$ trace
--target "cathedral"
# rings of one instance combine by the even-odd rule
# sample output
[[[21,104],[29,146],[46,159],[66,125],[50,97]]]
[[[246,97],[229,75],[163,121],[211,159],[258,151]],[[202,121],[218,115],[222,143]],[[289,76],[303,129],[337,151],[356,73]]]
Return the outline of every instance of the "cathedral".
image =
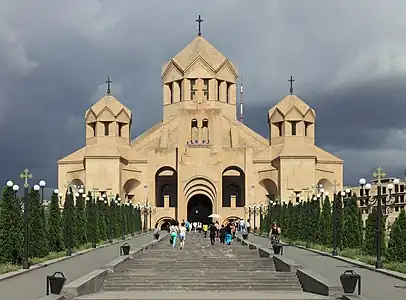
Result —
[[[164,65],[162,71],[162,101],[163,115],[162,120],[139,136],[131,141],[132,112],[110,93],[110,85],[105,96],[85,112],[86,141],[83,147],[58,161],[58,188],[63,191],[67,185],[84,186],[86,190],[97,194],[120,195],[121,201],[151,205],[151,224],[160,226],[175,219],[207,220],[210,214],[218,214],[222,222],[237,218],[247,218],[247,207],[263,204],[282,202],[296,202],[321,192],[332,193],[333,189],[343,187],[343,161],[315,145],[315,130],[316,112],[294,94],[293,90],[262,117],[269,128],[269,138],[264,138],[237,119],[237,88],[238,71],[234,64],[202,36],[200,33],[182,50]]]

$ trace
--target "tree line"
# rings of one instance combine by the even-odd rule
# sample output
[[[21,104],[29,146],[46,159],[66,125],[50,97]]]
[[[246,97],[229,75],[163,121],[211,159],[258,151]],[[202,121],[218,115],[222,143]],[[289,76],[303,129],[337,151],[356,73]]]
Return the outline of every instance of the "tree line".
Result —
[[[89,243],[98,243],[106,241],[110,238],[118,238],[127,234],[133,234],[141,230],[141,220],[140,211],[133,206],[116,204],[117,197],[110,201],[99,201],[97,197],[93,198],[90,192],[86,195],[80,193],[75,202],[71,189],[66,192],[62,208],[57,194],[53,193],[49,205],[45,207],[41,202],[40,193],[32,188],[29,192],[28,197],[28,246],[29,258],[41,258],[46,256],[51,252],[60,252],[69,249],[78,248]],[[23,255],[24,230],[23,211],[23,201],[11,187],[6,186],[3,190],[0,202],[0,263],[21,264]]]
[[[271,212],[263,215],[261,221],[261,231],[268,233],[272,222],[276,222],[282,229],[282,233],[283,237],[291,241],[302,241],[309,245],[311,243],[332,247],[333,241],[333,205],[327,195],[323,200],[312,198],[302,202],[277,205],[271,207]],[[345,197],[337,195],[336,202],[336,241],[337,249],[361,249],[365,255],[376,255],[376,246],[377,234],[376,227],[377,211],[374,207],[369,214],[364,229],[361,212],[357,204],[357,199],[356,195]],[[402,262],[406,262],[406,214],[403,209],[392,225],[388,242],[385,241],[385,217],[381,214],[381,242],[382,252],[388,261]]]

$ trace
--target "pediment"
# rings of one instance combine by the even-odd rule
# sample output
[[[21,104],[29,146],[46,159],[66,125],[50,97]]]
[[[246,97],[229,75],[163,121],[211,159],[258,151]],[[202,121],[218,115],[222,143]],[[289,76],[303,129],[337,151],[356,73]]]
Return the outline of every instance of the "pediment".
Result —
[[[284,120],[284,116],[281,111],[277,108],[276,108],[269,118],[271,123],[276,123],[283,122]]]
[[[117,117],[116,118],[117,121],[122,123],[126,123],[127,124],[131,122],[131,118],[123,108],[119,113]]]
[[[235,82],[237,78],[237,74],[236,73],[230,64],[228,60],[226,60],[220,67],[216,73],[216,78],[220,80],[224,80],[230,82]]]
[[[303,116],[302,114],[296,106],[294,106],[286,113],[285,120],[290,121],[299,121],[303,120]]]
[[[315,121],[315,115],[312,109],[309,109],[305,115],[304,117],[304,121],[312,123],[316,122]]]
[[[92,109],[89,109],[87,112],[86,117],[85,115],[86,123],[92,123],[97,121],[97,118],[95,114]]]
[[[163,82],[166,83],[174,81],[183,79],[183,72],[176,62],[172,60],[168,63],[168,64],[162,76]]]
[[[100,111],[100,112],[97,117],[97,120],[101,122],[111,122],[115,121],[115,116],[113,112],[106,106]]]
[[[185,70],[185,77],[190,78],[214,78],[215,76],[215,70],[212,68],[210,66],[200,55],[196,60],[191,63],[189,67]]]

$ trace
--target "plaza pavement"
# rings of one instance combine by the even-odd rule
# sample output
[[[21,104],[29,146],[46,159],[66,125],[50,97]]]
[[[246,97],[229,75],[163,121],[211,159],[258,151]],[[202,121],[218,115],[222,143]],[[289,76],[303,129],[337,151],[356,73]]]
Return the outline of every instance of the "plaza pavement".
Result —
[[[306,269],[311,269],[327,278],[333,282],[341,284],[339,278],[342,273],[347,270],[353,270],[361,276],[362,295],[372,300],[382,300],[386,299],[391,300],[406,300],[406,282],[374,271],[359,267],[350,263],[344,262],[334,258],[320,255],[305,249],[301,249],[293,246],[284,246],[284,251],[283,255],[299,264]],[[250,234],[248,240],[255,244],[269,248],[270,246],[269,239]],[[395,287],[396,286],[404,287],[403,288]]]
[[[36,269],[18,276],[0,281],[0,300],[35,300],[46,295],[46,276],[51,275],[56,272],[63,272],[67,279],[66,284],[73,281],[106,264],[119,256],[119,248],[123,243],[118,243],[110,245],[90,251],[85,253],[50,265],[43,268]],[[144,234],[125,241],[131,245],[132,249],[143,246],[152,240],[153,237],[151,233]]]

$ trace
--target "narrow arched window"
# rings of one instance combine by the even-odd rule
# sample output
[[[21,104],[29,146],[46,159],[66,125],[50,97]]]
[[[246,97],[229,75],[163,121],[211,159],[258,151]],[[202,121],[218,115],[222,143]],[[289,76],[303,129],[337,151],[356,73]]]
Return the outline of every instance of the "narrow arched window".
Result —
[[[198,123],[196,119],[192,119],[191,124],[191,142],[193,143],[197,143],[198,141]]]
[[[208,119],[203,119],[202,122],[202,143],[204,144],[208,144],[209,142],[209,132],[208,123],[209,125]]]

